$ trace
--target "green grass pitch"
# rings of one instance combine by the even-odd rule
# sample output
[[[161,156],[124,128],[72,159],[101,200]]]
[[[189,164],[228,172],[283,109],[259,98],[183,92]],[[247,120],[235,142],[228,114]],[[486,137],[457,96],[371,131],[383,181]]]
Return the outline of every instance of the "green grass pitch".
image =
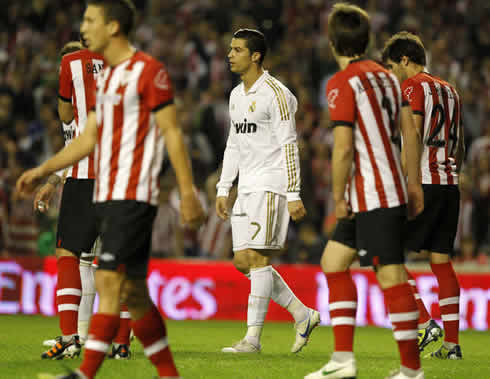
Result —
[[[221,348],[240,339],[245,331],[245,324],[240,322],[204,321],[167,321],[169,338],[177,365],[183,378],[188,379],[199,379],[239,378],[248,379],[301,378],[309,372],[319,369],[328,359],[331,353],[333,341],[331,327],[319,327],[313,333],[309,343],[299,355],[288,353],[294,339],[294,331],[291,323],[266,323],[262,337],[262,353],[253,355],[230,355],[220,353]],[[74,368],[80,364],[81,359],[58,361],[42,361],[39,356],[43,350],[42,340],[58,335],[57,319],[37,316],[0,316],[0,379],[36,378],[38,372],[60,373],[64,371],[63,365]],[[443,361],[422,359],[426,378],[451,378],[490,379],[490,334],[486,332],[465,331],[461,335],[463,361]],[[393,369],[397,368],[399,364],[397,351],[390,330],[370,327],[356,329],[355,347],[359,373],[358,378],[383,378]],[[156,376],[156,372],[145,357],[141,345],[135,341],[132,346],[133,355],[130,361],[105,361],[98,378],[152,378]]]

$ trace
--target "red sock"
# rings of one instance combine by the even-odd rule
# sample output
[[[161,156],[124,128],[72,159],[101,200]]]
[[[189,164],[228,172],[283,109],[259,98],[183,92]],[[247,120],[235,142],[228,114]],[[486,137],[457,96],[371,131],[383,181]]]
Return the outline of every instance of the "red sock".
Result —
[[[58,308],[60,329],[62,334],[66,336],[77,334],[78,310],[81,298],[81,290],[82,288],[79,267],[79,262],[78,258],[69,256],[63,256],[57,259],[58,280],[57,287],[56,300]]]
[[[421,329],[420,325],[425,323],[431,320],[431,316],[427,310],[418,292],[415,279],[414,278],[409,271],[405,268],[408,278],[408,282],[410,285],[412,289],[419,313],[419,317],[418,324],[419,324],[418,329]]]
[[[90,322],[89,333],[88,332],[89,337],[85,344],[85,351],[82,363],[79,370],[89,379],[94,378],[97,371],[101,365],[109,349],[111,343],[117,332],[119,324],[119,315],[114,315],[108,314],[98,313],[93,315]]]
[[[420,369],[420,362],[417,335],[418,310],[411,287],[408,283],[403,283],[383,290],[385,301],[388,307],[395,339],[398,345],[402,366],[415,370]]]
[[[355,325],[355,321],[357,306],[357,291],[349,270],[341,272],[329,273],[325,274],[327,279],[329,290],[329,307],[335,342],[335,347],[334,351],[353,352],[353,345]]]
[[[448,342],[459,344],[459,340],[458,336],[459,330],[459,310],[460,288],[459,283],[451,262],[440,264],[431,264],[431,268],[437,279],[439,286],[439,303],[441,315],[444,327],[444,340]]]
[[[163,320],[157,308],[153,305],[149,310],[141,319],[130,322],[135,335],[143,345],[145,354],[157,369],[158,373],[160,377],[179,377],[168,343],[165,325]]]
[[[116,336],[113,342],[120,344],[128,345],[129,347],[130,341],[130,334],[131,326],[130,328],[131,319],[130,314],[126,305],[122,303],[121,308],[119,323],[119,328]]]

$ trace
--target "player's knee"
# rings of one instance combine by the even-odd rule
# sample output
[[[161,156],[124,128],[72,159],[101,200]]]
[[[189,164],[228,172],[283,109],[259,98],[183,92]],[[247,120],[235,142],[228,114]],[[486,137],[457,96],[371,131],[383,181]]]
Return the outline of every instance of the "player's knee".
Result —
[[[270,264],[270,257],[272,254],[278,252],[276,251],[265,251],[260,252],[253,250],[249,249],[248,251],[248,255],[249,267],[252,268],[257,268],[264,267]]]
[[[100,296],[111,296],[115,297],[119,299],[121,291],[124,275],[118,272],[106,270],[97,270],[95,277],[96,289]]]
[[[77,257],[76,254],[73,253],[65,249],[61,248],[56,248],[55,252],[56,256],[58,259],[62,257]]]
[[[403,283],[407,282],[408,279],[406,271],[403,265],[394,264],[390,265],[379,265],[376,272],[376,276],[379,284],[382,289],[386,289]]]
[[[243,251],[238,251],[234,253],[233,263],[236,269],[241,272],[241,273],[246,274],[249,272],[250,266],[249,264],[247,250],[241,250]]]

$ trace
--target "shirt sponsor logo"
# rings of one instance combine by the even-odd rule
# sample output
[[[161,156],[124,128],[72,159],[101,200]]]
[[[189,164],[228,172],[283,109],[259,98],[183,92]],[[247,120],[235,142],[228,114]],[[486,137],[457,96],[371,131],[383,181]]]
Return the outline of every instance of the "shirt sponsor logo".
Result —
[[[238,123],[234,123],[235,129],[236,127],[236,132],[237,134],[242,133],[256,133],[257,129],[257,124],[247,122],[247,119],[244,119],[244,122]]]

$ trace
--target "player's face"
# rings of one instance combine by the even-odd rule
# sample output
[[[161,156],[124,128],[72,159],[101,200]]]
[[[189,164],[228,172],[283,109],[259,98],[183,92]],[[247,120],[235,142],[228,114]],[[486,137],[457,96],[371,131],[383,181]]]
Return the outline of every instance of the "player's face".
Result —
[[[405,80],[407,75],[406,74],[402,63],[397,63],[393,61],[389,58],[386,63],[386,67],[396,76],[400,83],[401,83]]]
[[[250,51],[246,45],[246,40],[233,38],[230,45],[230,51],[228,55],[230,66],[230,70],[234,73],[241,74],[245,72],[249,69],[252,64],[252,59]]]
[[[109,24],[105,23],[104,11],[102,7],[92,5],[88,5],[84,15],[80,31],[84,42],[88,49],[95,52],[102,53],[107,45],[110,37],[109,31]]]

